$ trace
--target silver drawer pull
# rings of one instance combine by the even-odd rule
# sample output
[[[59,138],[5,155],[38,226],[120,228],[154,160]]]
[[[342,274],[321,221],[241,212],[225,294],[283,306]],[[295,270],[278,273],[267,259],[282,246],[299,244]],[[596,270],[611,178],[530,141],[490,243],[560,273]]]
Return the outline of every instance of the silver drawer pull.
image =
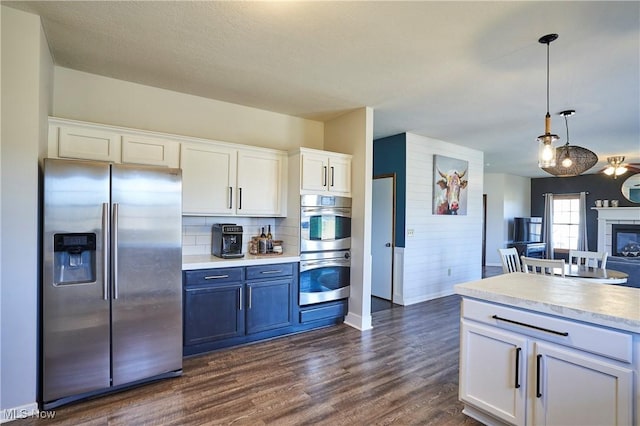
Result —
[[[261,274],[275,274],[283,272],[280,270],[271,270],[269,271],[261,271]]]
[[[205,276],[204,278],[205,280],[218,279],[228,278],[230,276],[228,275],[217,275],[213,276]]]

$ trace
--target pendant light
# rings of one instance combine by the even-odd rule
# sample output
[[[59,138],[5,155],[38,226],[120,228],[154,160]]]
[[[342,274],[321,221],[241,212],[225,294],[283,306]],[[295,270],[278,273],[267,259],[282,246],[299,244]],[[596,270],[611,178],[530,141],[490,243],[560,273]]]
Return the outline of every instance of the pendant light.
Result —
[[[556,159],[555,150],[552,143],[559,139],[557,135],[551,133],[551,119],[549,111],[549,45],[558,38],[558,34],[549,34],[538,39],[539,43],[547,45],[547,84],[546,88],[547,110],[545,117],[545,133],[537,138],[539,145],[538,164],[539,168],[552,167],[556,165]]]
[[[567,139],[564,146],[556,148],[555,152],[556,162],[556,166],[543,167],[543,170],[557,177],[563,177],[578,176],[595,165],[598,161],[597,155],[588,149],[578,146],[570,145],[569,140],[569,134],[567,117],[574,115],[576,110],[564,110],[558,114],[564,116],[566,128]]]

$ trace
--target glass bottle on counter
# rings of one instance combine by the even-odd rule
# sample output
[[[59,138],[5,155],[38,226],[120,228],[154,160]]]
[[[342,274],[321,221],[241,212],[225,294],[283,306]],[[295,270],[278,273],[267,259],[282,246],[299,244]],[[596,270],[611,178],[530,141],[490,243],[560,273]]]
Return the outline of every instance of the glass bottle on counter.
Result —
[[[266,236],[264,231],[264,227],[262,227],[261,230],[261,234],[259,238],[259,250],[258,250],[260,254],[266,254],[267,252],[267,236]]]
[[[273,236],[271,232],[271,225],[268,225],[268,231],[266,235],[266,247],[267,253],[272,253],[273,251]]]

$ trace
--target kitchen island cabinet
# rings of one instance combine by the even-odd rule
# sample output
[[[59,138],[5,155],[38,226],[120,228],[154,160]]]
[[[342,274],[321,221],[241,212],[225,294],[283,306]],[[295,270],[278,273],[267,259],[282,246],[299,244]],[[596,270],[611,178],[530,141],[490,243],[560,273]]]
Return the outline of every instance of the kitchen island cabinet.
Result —
[[[456,292],[462,295],[460,367],[460,399],[465,404],[464,413],[487,424],[532,425],[576,425],[581,424],[638,425],[638,374],[640,363],[640,290],[563,278],[514,273],[456,286]]]

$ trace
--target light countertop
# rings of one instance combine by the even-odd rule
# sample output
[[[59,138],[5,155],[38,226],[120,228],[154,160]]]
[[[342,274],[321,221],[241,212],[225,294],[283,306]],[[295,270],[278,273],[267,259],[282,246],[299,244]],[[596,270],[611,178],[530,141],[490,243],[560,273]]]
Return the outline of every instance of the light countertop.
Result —
[[[232,259],[224,259],[211,255],[188,255],[182,256],[182,270],[191,270],[226,267],[247,266],[266,265],[271,264],[297,262],[300,260],[300,256],[285,252],[281,255],[273,255],[265,256],[245,254],[244,258]]]
[[[520,273],[500,275],[481,280],[460,284],[454,286],[456,293],[464,296],[552,315],[632,332],[640,334],[640,289],[628,287],[589,282],[585,280]]]

